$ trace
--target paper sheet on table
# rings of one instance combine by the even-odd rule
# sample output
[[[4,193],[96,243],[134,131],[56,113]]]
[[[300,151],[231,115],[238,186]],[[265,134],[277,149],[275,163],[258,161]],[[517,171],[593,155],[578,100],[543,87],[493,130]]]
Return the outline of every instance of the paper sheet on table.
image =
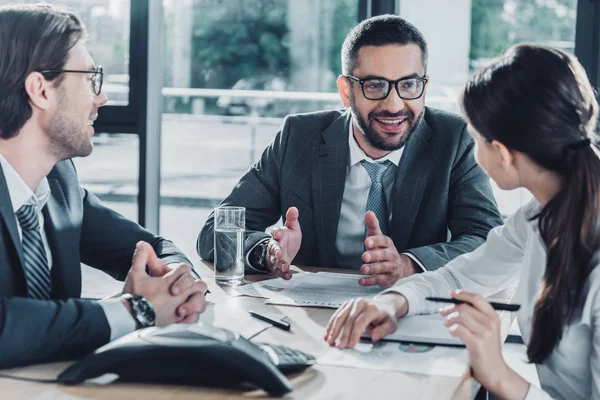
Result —
[[[254,318],[244,309],[223,303],[216,303],[207,302],[207,307],[204,312],[200,314],[199,321],[212,324],[217,327],[236,332],[247,339],[252,337],[272,326],[271,324]]]
[[[468,354],[466,349],[438,346],[407,345],[391,342],[379,342],[374,344],[368,343],[360,343],[353,349],[341,349],[333,348],[318,360],[318,364],[368,369],[397,371],[402,372],[441,376],[460,377],[468,371]]]
[[[408,317],[400,318],[398,322],[398,326],[396,331],[386,336],[383,340],[392,341],[397,341],[415,343],[460,346],[464,347],[462,340],[456,337],[452,336],[449,330],[444,324],[446,318],[437,313],[433,314],[417,315]],[[365,332],[363,335],[364,339],[370,336]]]
[[[267,298],[267,303],[272,304],[319,307],[338,308],[346,301],[358,297],[372,298],[383,290],[379,287],[363,287],[358,284],[359,276],[355,274],[345,274],[324,272],[310,273],[304,273],[294,274],[291,280],[287,281],[278,278],[259,282],[237,288],[237,290],[246,295]]]

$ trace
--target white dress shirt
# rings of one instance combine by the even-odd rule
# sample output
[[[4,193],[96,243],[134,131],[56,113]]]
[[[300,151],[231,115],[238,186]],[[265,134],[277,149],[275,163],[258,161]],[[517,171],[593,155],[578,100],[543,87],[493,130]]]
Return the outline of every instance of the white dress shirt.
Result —
[[[20,207],[27,204],[35,206],[37,210],[39,225],[39,229],[45,250],[49,268],[51,269],[53,265],[51,251],[48,242],[44,227],[44,217],[42,211],[45,206],[51,194],[49,184],[46,176],[41,180],[34,193],[26,184],[21,177],[7,160],[0,153],[0,163],[5,177],[15,216]],[[109,299],[99,302],[103,309],[111,329],[111,335],[110,339],[113,340],[135,330],[136,324],[133,318],[125,306],[120,299]],[[22,231],[18,219],[15,217],[19,234],[22,241]]]
[[[401,280],[394,286],[383,293],[391,291],[400,293],[408,299],[409,315],[432,312],[440,308],[440,304],[424,300],[428,296],[448,296],[450,290],[460,289],[488,296],[509,287],[518,279],[518,286],[513,301],[522,305],[517,315],[518,323],[525,343],[529,343],[535,306],[541,289],[547,258],[546,248],[540,236],[537,220],[529,220],[542,208],[535,199],[522,208],[502,226],[492,229],[485,243],[473,252],[458,257],[439,270],[411,276]],[[596,265],[590,274],[585,285],[581,302],[570,324],[564,328],[562,339],[545,362],[536,366],[543,391],[532,385],[526,397],[527,400],[553,398],[573,400],[600,399],[600,268]]]
[[[365,231],[364,217],[366,210],[368,195],[372,182],[366,170],[361,164],[362,159],[372,163],[389,160],[391,164],[383,178],[383,184],[388,214],[388,227],[392,221],[392,195],[397,169],[405,147],[388,153],[385,157],[375,160],[366,155],[354,138],[353,129],[354,124],[350,123],[348,138],[350,152],[345,184],[336,239],[336,264],[342,268],[355,269],[360,269],[363,263],[361,258],[364,251]],[[415,257],[408,253],[403,253],[410,257],[425,270],[422,265]]]

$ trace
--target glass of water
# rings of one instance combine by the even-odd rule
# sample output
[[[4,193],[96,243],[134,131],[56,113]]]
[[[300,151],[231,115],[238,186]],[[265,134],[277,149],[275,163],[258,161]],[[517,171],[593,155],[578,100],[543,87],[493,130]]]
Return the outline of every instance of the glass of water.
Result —
[[[245,207],[238,207],[221,206],[214,209],[214,219],[215,223],[214,236],[214,270],[216,283],[225,285],[234,286],[243,284],[244,274],[244,241],[245,219]]]

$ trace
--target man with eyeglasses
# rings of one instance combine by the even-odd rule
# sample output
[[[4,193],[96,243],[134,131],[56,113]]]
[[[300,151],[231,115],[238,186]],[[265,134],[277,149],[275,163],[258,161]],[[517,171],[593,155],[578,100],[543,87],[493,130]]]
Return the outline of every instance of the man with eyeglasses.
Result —
[[[182,322],[196,322],[205,305],[206,284],[194,277],[188,259],[170,242],[149,232],[104,206],[94,195],[81,187],[71,157],[88,156],[92,151],[93,122],[107,99],[102,92],[103,69],[96,66],[85,47],[86,31],[80,20],[68,11],[49,5],[15,5],[0,7],[0,170],[0,368],[78,357],[138,328]],[[122,296],[102,301],[81,300],[81,262],[102,270],[125,282]]]
[[[343,104],[349,109],[288,116],[274,140],[221,205],[246,206],[247,231],[245,236],[246,268],[251,271],[270,272],[285,279],[291,279],[290,264],[358,269],[365,275],[359,278],[360,285],[391,286],[399,279],[421,271],[438,269],[457,256],[473,250],[484,242],[490,229],[502,223],[486,174],[476,165],[473,154],[473,142],[467,133],[465,123],[459,116],[424,106],[424,100],[429,80],[427,73],[427,45],[421,33],[411,24],[399,16],[385,15],[364,20],[347,35],[342,50],[342,73],[337,82]],[[203,258],[213,260],[213,219],[212,213],[198,237],[197,250]],[[282,216],[285,225],[266,235],[265,229],[276,222]]]

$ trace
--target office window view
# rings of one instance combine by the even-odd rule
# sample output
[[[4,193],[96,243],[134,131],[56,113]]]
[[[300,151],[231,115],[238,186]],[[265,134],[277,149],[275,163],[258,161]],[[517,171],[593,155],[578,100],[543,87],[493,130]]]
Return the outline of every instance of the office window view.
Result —
[[[224,0],[217,2],[201,0],[163,0],[163,84],[161,208],[161,234],[174,240],[189,254],[194,254],[194,240],[210,211],[225,196],[273,138],[286,114],[341,107],[335,81],[340,71],[340,50],[343,39],[359,19],[359,0]],[[430,52],[429,70],[430,82],[426,102],[429,106],[459,112],[458,96],[468,76],[512,44],[524,41],[542,43],[570,51],[574,50],[577,0],[400,0],[398,12],[420,28],[428,41]],[[103,65],[105,73],[104,89],[112,105],[127,105],[129,86],[129,37],[131,0],[62,0],[49,2],[70,6],[82,17],[90,32],[89,49],[98,64]],[[136,134],[98,134],[94,137],[95,149],[91,156],[76,161],[82,183],[112,207],[133,219],[137,218],[139,140]],[[529,198],[522,192],[495,192],[503,215],[510,215]]]

